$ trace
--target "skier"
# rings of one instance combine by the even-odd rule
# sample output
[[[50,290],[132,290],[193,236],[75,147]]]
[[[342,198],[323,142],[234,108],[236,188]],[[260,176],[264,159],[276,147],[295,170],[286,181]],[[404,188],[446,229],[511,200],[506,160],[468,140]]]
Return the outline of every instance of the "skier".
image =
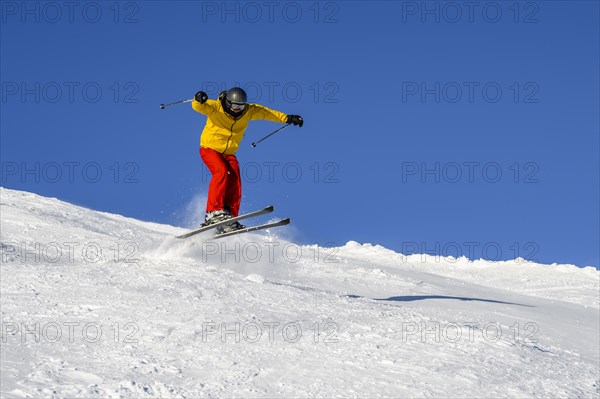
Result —
[[[240,171],[238,161],[235,155],[250,120],[265,120],[296,125],[302,127],[304,122],[300,115],[287,115],[279,111],[273,110],[258,104],[247,103],[247,96],[243,88],[235,87],[220,93],[217,100],[210,100],[205,92],[199,90],[195,95],[191,105],[194,110],[207,116],[208,118],[200,138],[200,156],[212,175],[209,185],[205,220],[202,227],[234,217],[238,215],[242,196]],[[231,232],[245,227],[236,221],[217,228],[217,232]]]

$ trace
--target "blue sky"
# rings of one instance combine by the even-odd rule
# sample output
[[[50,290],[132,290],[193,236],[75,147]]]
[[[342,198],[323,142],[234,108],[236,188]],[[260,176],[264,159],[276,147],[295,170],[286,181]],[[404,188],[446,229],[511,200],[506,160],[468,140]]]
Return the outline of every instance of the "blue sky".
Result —
[[[519,257],[540,262],[599,266],[600,195],[599,158],[599,7],[597,1],[396,2],[358,1],[247,2],[193,1],[23,2],[1,1],[1,186],[52,196],[87,207],[156,222],[185,226],[190,202],[206,193],[208,176],[198,154],[199,136],[206,119],[187,104],[161,110],[158,104],[187,99],[202,88],[214,99],[220,90],[239,85],[247,89],[251,101],[305,117],[304,128],[291,127],[252,149],[250,144],[280,126],[269,121],[252,123],[238,153],[244,180],[243,212],[274,203],[280,216],[291,216],[299,242],[339,246],[350,240],[381,245],[405,253],[426,253],[495,260]]]

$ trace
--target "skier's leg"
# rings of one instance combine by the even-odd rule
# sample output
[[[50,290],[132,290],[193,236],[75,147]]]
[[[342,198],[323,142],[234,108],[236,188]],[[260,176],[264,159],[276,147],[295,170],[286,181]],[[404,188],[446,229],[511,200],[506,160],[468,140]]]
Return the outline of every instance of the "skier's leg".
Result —
[[[239,166],[239,163],[235,155],[226,155],[224,158],[228,165],[229,175],[225,197],[225,204],[229,209],[230,215],[234,217],[239,215],[239,210],[241,202],[242,192],[241,178]]]
[[[225,200],[227,188],[227,183],[229,179],[228,169],[229,168],[222,154],[212,149],[202,147],[200,150],[200,154],[203,161],[206,165],[212,175],[209,185],[208,192],[208,197],[206,207],[206,212],[208,213],[213,211],[225,209]]]

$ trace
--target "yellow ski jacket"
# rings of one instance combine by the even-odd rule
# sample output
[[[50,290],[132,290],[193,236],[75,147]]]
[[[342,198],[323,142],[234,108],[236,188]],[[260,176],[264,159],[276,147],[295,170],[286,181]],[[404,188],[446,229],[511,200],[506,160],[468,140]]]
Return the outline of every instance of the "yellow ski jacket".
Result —
[[[238,149],[247,127],[250,120],[266,120],[277,122],[285,123],[287,119],[287,115],[279,111],[273,110],[258,104],[247,104],[242,114],[236,118],[225,112],[221,103],[219,100],[207,100],[203,105],[194,99],[192,102],[192,107],[195,111],[206,115],[208,119],[200,137],[200,143],[201,147],[210,148],[226,155],[234,154]]]

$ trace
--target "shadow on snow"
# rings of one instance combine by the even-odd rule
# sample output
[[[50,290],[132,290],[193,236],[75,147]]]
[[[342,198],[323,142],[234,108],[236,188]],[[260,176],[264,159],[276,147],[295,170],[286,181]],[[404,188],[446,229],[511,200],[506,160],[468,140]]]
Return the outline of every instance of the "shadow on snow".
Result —
[[[352,299],[366,299],[380,301],[408,302],[431,299],[444,299],[466,301],[474,301],[490,303],[511,305],[527,307],[535,307],[535,306],[517,303],[503,301],[490,299],[454,296],[436,295],[429,295],[395,296],[384,298],[371,298],[359,295],[349,294],[341,295],[341,296]],[[319,289],[295,284],[277,282],[273,281],[269,281],[271,284],[290,287],[311,292],[321,292],[340,296],[339,295],[338,293],[332,291]]]
[[[394,296],[387,298],[374,298],[374,300],[383,301],[388,301],[407,302],[423,300],[432,299],[445,299],[465,301],[474,301],[492,303],[512,305],[528,307],[534,307],[534,306],[517,303],[489,299],[477,298],[455,296],[435,295],[414,295],[412,296]]]

